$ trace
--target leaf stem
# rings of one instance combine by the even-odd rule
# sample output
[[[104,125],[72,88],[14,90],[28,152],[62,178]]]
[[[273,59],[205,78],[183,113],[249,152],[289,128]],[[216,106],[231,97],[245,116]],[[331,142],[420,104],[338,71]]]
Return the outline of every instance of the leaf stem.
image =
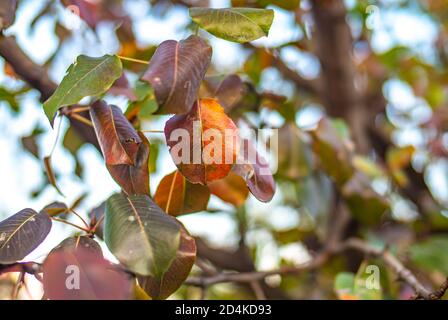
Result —
[[[131,58],[122,56],[118,56],[118,58],[120,58],[122,60],[138,63],[147,65],[150,63],[148,62],[143,60]]]
[[[51,219],[55,221],[63,223],[74,227],[83,231],[87,233],[90,233],[90,230],[87,229],[75,224],[70,222],[66,220],[61,219],[53,217]]]
[[[88,111],[90,110],[90,106],[85,106],[87,107],[79,107],[68,110],[68,114],[74,114],[83,112]]]
[[[146,133],[164,133],[164,131],[162,130],[140,130],[141,132]]]
[[[80,219],[87,229],[89,228],[89,226],[86,221],[86,220],[82,218],[83,217],[79,215],[75,210],[71,209],[70,208],[70,212],[71,212]]]
[[[71,116],[72,118],[81,122],[89,126],[93,127],[93,123],[90,120],[83,117],[75,113],[76,114],[70,114],[70,118]]]
[[[91,233],[93,233],[94,234],[99,226],[101,224],[105,217],[104,213],[91,229]]]

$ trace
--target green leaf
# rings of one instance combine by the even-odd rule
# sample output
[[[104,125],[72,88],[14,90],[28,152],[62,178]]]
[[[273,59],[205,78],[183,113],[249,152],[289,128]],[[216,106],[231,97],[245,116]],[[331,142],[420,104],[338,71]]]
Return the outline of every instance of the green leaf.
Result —
[[[448,236],[432,236],[424,241],[413,245],[410,248],[410,253],[412,261],[419,267],[425,269],[429,271],[437,271],[441,272],[445,275],[448,275],[448,253],[446,249],[448,246]]]
[[[69,67],[64,78],[54,93],[44,104],[44,110],[51,124],[53,124],[54,117],[57,111],[62,107],[78,103],[83,98],[89,96],[95,96],[100,95],[107,91],[122,74],[122,65],[120,59],[114,55],[106,55],[95,58],[82,55],[77,58],[76,62]]]
[[[354,292],[355,276],[353,273],[347,272],[341,272],[337,274],[337,275],[334,282],[334,289],[338,295],[339,299],[343,300],[356,299]]]
[[[140,275],[151,276],[160,280],[172,263],[178,251],[180,242],[180,232],[181,226],[175,219],[164,212],[156,205],[152,199],[144,195],[133,196],[127,197],[123,194],[114,194],[106,201],[105,226],[105,241],[108,247],[120,262],[129,270]]]
[[[249,42],[268,35],[271,26],[274,18],[274,11],[270,9],[238,8],[224,8],[220,9],[200,8],[191,8],[189,12],[192,20],[205,30],[217,37],[230,41],[241,43]]]

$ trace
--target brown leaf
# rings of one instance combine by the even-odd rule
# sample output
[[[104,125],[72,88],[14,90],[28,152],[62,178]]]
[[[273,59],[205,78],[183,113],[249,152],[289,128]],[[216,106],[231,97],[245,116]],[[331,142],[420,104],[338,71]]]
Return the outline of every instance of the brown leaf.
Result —
[[[232,204],[237,207],[242,206],[245,202],[248,196],[249,191],[243,178],[235,173],[231,171],[226,178],[214,181],[208,184],[211,193],[219,198],[224,201]]]
[[[134,165],[120,164],[122,165],[107,165],[107,168],[113,179],[120,185],[124,192],[130,195],[135,195],[144,194],[149,195],[149,167],[150,145],[148,140],[141,131],[137,133],[143,143],[140,144]]]
[[[155,202],[167,213],[174,216],[206,210],[210,196],[210,192],[207,186],[204,186],[188,182],[183,175],[176,170],[176,171],[164,177],[161,181],[154,196]]]
[[[69,209],[66,204],[65,204],[61,202],[54,202],[46,206],[40,211],[41,213],[43,212],[47,214],[52,217],[55,216],[65,213],[69,211]]]
[[[252,143],[244,139],[243,144],[243,154],[240,154],[239,160],[233,169],[234,172],[244,178],[251,193],[259,200],[263,202],[269,202],[274,196],[276,188],[275,182],[269,168],[269,165],[265,159],[259,155],[256,149]]]
[[[44,158],[44,165],[46,174],[49,182],[57,191],[60,195],[64,196],[64,195],[61,191],[57,185],[56,178],[52,167],[51,160],[51,156],[48,156]]]
[[[180,286],[187,278],[195,261],[196,255],[196,246],[194,238],[192,238],[183,226],[181,229],[181,235],[179,249],[175,258],[168,270],[160,282],[152,278],[153,277],[140,278],[140,281],[145,290],[152,299],[166,299],[180,287]]]
[[[238,152],[238,131],[236,126],[230,118],[225,114],[223,109],[215,99],[201,99],[196,102],[189,113],[181,115],[176,115],[166,122],[165,129],[165,135],[170,151],[172,157],[179,170],[190,182],[203,184],[223,178],[230,172],[236,160]]]
[[[157,49],[150,61],[148,68],[141,79],[150,83],[154,89],[157,100],[160,107],[158,112],[167,114],[172,113],[184,113],[189,111],[196,98],[199,86],[211,61],[212,49],[204,40],[197,36],[193,35],[184,40],[180,41],[169,40],[162,42]]]
[[[104,157],[107,165],[119,165],[121,164],[134,165],[140,145],[142,141],[139,135],[126,118],[118,107],[113,105],[107,105],[105,102],[100,100],[94,103],[90,109],[90,113],[95,131]]]

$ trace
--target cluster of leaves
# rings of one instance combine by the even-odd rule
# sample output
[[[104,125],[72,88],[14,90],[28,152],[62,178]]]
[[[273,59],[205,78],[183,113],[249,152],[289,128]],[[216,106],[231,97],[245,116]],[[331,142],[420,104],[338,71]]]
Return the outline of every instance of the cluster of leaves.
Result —
[[[241,234],[240,248],[230,254],[222,249],[214,251],[211,259],[222,254],[225,258],[210,261],[220,269],[251,272],[264,256],[264,241],[251,241],[267,229],[270,244],[279,249],[278,266],[294,264],[285,252],[301,243],[312,255],[335,241],[335,230],[342,238],[358,237],[372,245],[386,247],[412,270],[424,270],[427,274],[414,272],[423,283],[440,284],[447,273],[447,238],[446,199],[438,199],[428,183],[428,169],[434,163],[446,162],[447,94],[447,5],[442,1],[403,0],[397,5],[374,1],[345,2],[347,19],[337,18],[329,8],[344,1],[255,0],[232,0],[232,9],[209,9],[207,0],[194,2],[204,7],[190,9],[191,22],[189,27],[197,33],[181,41],[168,40],[158,45],[141,46],[134,33],[133,22],[120,8],[121,1],[61,0],[64,6],[78,8],[80,17],[90,29],[98,29],[104,21],[113,22],[120,47],[117,54],[98,57],[78,56],[54,94],[44,103],[44,111],[52,125],[58,115],[68,116],[72,124],[64,136],[63,145],[75,158],[77,175],[83,178],[79,150],[85,142],[76,125],[81,126],[102,152],[108,172],[122,189],[92,211],[82,227],[82,235],[68,238],[50,253],[42,266],[45,294],[49,299],[110,298],[164,299],[176,291],[179,297],[195,297],[189,287],[178,289],[190,273],[196,257],[196,241],[178,221],[177,216],[206,210],[211,213],[210,198],[217,197],[231,206]],[[179,163],[175,171],[165,176],[155,190],[149,190],[149,176],[155,170],[158,148],[166,145],[152,136],[150,142],[141,129],[158,115],[172,115],[165,125],[166,144],[174,158],[177,146],[169,138],[175,129],[181,128],[192,134],[195,119],[201,122],[201,133],[211,129],[236,132],[241,123],[256,127],[269,126],[270,115],[283,121],[279,129],[278,169],[274,177],[257,174],[267,165],[264,160],[251,165],[210,163],[203,152],[199,162]],[[279,298],[280,290],[295,298],[382,299],[407,298],[414,293],[406,283],[396,281],[396,275],[379,260],[362,260],[362,256],[349,252],[330,259],[318,272],[283,275],[277,289],[263,287],[267,297]],[[439,33],[431,59],[426,59],[409,46],[397,45],[380,53],[370,47],[372,32],[366,21],[373,18],[372,3],[385,13],[389,7],[401,10],[415,9],[436,21]],[[0,223],[0,269],[21,260],[46,238],[53,221],[65,221],[77,206],[54,203],[38,212],[26,209]],[[198,36],[200,27],[212,35],[243,45],[239,48],[248,54],[237,75],[213,76],[212,51],[206,40]],[[293,22],[292,29],[302,31],[303,37],[267,49],[248,42],[267,35],[273,19],[273,11],[265,9],[268,5],[283,9]],[[271,201],[276,187],[280,189],[279,202],[272,205],[298,215],[299,223],[281,227],[271,222],[285,211],[265,218],[246,209],[246,201],[250,192],[261,202]],[[409,109],[396,108],[383,92],[390,78],[408,86],[419,104]],[[293,51],[306,61],[320,60],[319,76],[314,79],[305,78],[287,58]],[[72,264],[84,269],[80,285],[89,290],[68,292],[63,288],[66,275],[59,272]],[[318,105],[333,117],[325,115],[310,130],[297,127],[298,115]],[[351,41],[343,57],[354,56],[353,60],[345,61],[339,56],[345,45],[339,36],[345,28],[318,26],[319,12],[328,23],[351,24]],[[60,46],[45,64],[50,65],[61,48],[73,38],[73,30],[56,18],[54,31]],[[0,88],[0,97],[16,114],[20,107],[20,97],[29,87],[13,89]],[[42,159],[36,140],[44,131],[41,124],[21,139],[23,146],[37,158]],[[0,30],[12,24],[17,0],[7,0],[0,3]],[[209,288],[206,296],[212,298],[254,298],[243,290],[225,290]],[[151,9],[162,16],[176,4],[189,7],[191,1],[151,0]],[[405,128],[422,134],[424,143],[402,144],[396,134]],[[224,145],[222,152],[231,154],[234,162],[251,151],[254,146],[250,143],[238,149]],[[57,17],[55,1],[48,1],[32,22],[32,28],[43,16]],[[344,105],[338,105],[339,97],[353,96],[348,92],[334,90],[340,82],[350,88],[349,82],[356,82],[357,99],[344,99]],[[103,239],[120,264],[116,265],[105,260],[95,239]],[[128,104],[124,113],[117,107],[106,103],[108,95],[127,96]],[[59,191],[50,156],[44,162],[47,181]],[[380,267],[380,283],[368,289],[370,264]],[[432,111],[430,120],[421,119],[421,105]],[[273,70],[280,72],[268,86],[264,83]],[[4,73],[11,77],[18,77],[6,62]],[[326,42],[333,43],[334,52],[321,51]],[[342,76],[351,63],[355,74]],[[361,154],[359,141],[367,142]],[[288,95],[288,100],[278,94],[277,90]],[[263,91],[267,86],[277,93]],[[347,219],[345,231],[340,227]]]
[[[91,124],[94,130],[109,173],[122,189],[122,193],[112,195],[99,210],[95,210],[84,231],[87,235],[68,238],[50,252],[43,265],[45,295],[51,299],[89,299],[129,299],[138,292],[154,299],[164,299],[177,290],[189,274],[195,260],[196,250],[195,241],[175,216],[206,210],[211,193],[235,205],[241,205],[248,196],[248,188],[260,201],[271,201],[275,191],[273,176],[259,174],[260,168],[265,162],[235,164],[240,152],[238,144],[223,144],[223,155],[230,151],[232,163],[207,159],[211,156],[202,151],[200,162],[176,163],[178,170],[165,177],[151,199],[149,184],[151,146],[143,131],[138,130],[138,117],[150,114],[175,114],[166,122],[165,133],[168,146],[172,150],[175,144],[170,140],[171,132],[180,127],[190,133],[190,147],[194,146],[193,121],[201,123],[199,139],[204,149],[209,142],[204,135],[205,130],[232,131],[237,135],[238,128],[221,105],[219,97],[229,95],[234,86],[219,85],[219,94],[199,99],[198,92],[211,60],[212,49],[200,36],[192,35],[181,41],[168,40],[159,45],[141,76],[136,93],[130,101],[128,110],[124,113],[116,106],[107,104],[101,97],[111,91],[128,86],[118,55],[106,55],[96,58],[82,55],[69,67],[65,76],[52,96],[44,103],[43,108],[52,126],[58,114]],[[0,224],[0,264],[12,264],[22,259],[36,248],[47,236],[56,217],[74,211],[62,204],[56,203],[45,208],[38,213],[31,209],[23,209]],[[273,11],[261,9],[206,9],[192,8],[190,12],[193,20],[210,33],[231,41],[246,42],[267,35],[273,20]],[[78,266],[84,271],[80,280],[80,290],[69,291],[66,287],[66,268],[71,265]],[[113,265],[104,259],[98,243],[92,238],[101,236],[120,264]],[[56,181],[51,166],[51,157],[46,157],[45,165],[49,181],[57,189]],[[77,105],[84,97],[94,97],[88,108]],[[79,110],[89,110],[89,119],[81,117]],[[238,85],[244,86],[238,77]]]

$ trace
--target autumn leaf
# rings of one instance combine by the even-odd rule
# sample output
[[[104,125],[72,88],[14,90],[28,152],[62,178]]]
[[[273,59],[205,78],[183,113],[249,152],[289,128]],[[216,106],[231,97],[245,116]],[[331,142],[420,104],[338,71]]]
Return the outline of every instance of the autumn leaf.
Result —
[[[107,165],[107,168],[112,177],[121,187],[123,191],[129,195],[145,194],[149,196],[149,168],[150,146],[149,142],[142,132],[137,132],[142,142],[137,153],[134,165],[123,164],[117,165]]]
[[[154,196],[154,201],[167,213],[174,216],[206,210],[210,196],[210,192],[207,186],[190,183],[178,170],[166,176],[161,180]]]
[[[61,191],[57,185],[56,178],[52,167],[52,163],[51,156],[48,156],[44,158],[44,166],[48,181],[56,190],[61,196],[65,196],[64,195]]]
[[[165,136],[173,159],[180,172],[192,183],[199,183],[204,185],[209,182],[223,178],[230,172],[236,160],[239,148],[238,139],[238,131],[236,126],[232,120],[225,114],[223,109],[215,99],[201,99],[194,104],[190,112],[186,114],[173,116],[165,125]]]
[[[0,223],[0,264],[10,264],[23,259],[27,255],[33,251],[41,243],[42,243],[51,230],[52,222],[48,214],[44,212],[38,213],[31,209],[23,209]]]
[[[211,60],[212,50],[210,46],[202,39],[198,36],[192,35],[186,39],[178,42],[173,40],[164,41],[159,46],[151,59],[148,67],[141,79],[151,84],[154,90],[159,106],[159,113],[170,114],[175,114],[188,112],[195,101],[199,87]]]
[[[267,162],[258,152],[255,147],[250,141],[244,140],[242,148],[243,152],[239,156],[238,162],[233,169],[233,171],[244,179],[251,193],[259,200],[263,202],[269,202],[274,196],[276,188],[275,182]]]
[[[246,185],[245,181],[242,177],[231,171],[225,178],[218,180],[212,182],[208,184],[211,193],[219,198],[224,201],[232,204],[237,207],[239,207],[243,205],[248,197],[249,191]]]
[[[128,121],[119,108],[113,105],[107,105],[105,102],[100,100],[94,103],[90,109],[90,114],[94,128],[96,134],[104,157],[106,161],[106,164],[111,166],[124,164],[131,165],[135,164],[139,146],[142,141],[139,135]]]
[[[131,299],[132,288],[130,276],[112,265],[100,255],[96,252],[86,248],[84,242],[84,245],[66,247],[55,250],[49,254],[43,264],[43,284],[45,296],[52,300],[127,300]]]

